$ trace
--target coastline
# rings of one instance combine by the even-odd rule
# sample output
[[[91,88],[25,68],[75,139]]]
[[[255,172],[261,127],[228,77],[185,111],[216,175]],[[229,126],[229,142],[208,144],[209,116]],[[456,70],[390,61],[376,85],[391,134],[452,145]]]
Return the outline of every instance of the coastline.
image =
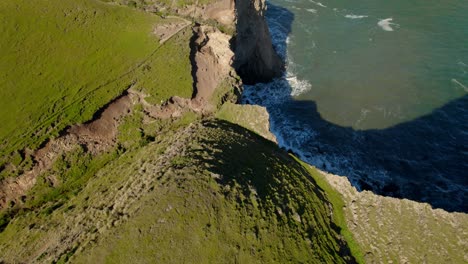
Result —
[[[437,264],[437,260],[455,263],[462,263],[468,261],[468,254],[463,252],[468,246],[468,236],[464,227],[468,226],[468,214],[459,212],[451,212],[438,208],[433,208],[430,204],[402,198],[389,197],[375,194],[371,191],[358,191],[345,176],[334,175],[308,164],[306,165],[318,171],[323,179],[334,189],[340,193],[345,203],[343,209],[345,213],[346,223],[363,252],[365,261],[370,263],[387,262],[393,260],[402,263],[419,263],[427,261]],[[263,125],[269,125],[269,131],[265,132],[261,127],[244,126],[269,139],[275,137],[275,143],[302,160],[306,164],[307,157],[300,153],[295,153],[294,148],[290,146],[276,133],[265,106],[262,106],[262,120],[270,120]],[[258,106],[250,96],[257,91],[252,85],[249,91],[244,91],[241,107]],[[282,91],[270,90],[266,93],[258,96],[275,100],[290,97]],[[286,59],[285,48],[282,43],[287,46],[287,36],[278,36],[285,41],[276,44],[275,48],[283,51],[282,59]],[[266,84],[255,84],[265,91]],[[230,120],[235,123],[235,118]],[[446,241],[453,241],[447,244]]]
[[[346,177],[330,174],[306,163],[299,152],[285,148],[286,142],[275,134],[275,128],[267,108],[259,105],[246,105],[241,96],[241,81],[234,68],[240,66],[262,75],[259,79],[247,77],[251,82],[268,81],[277,76],[284,64],[277,61],[278,55],[273,47],[266,22],[255,28],[259,20],[265,20],[265,0],[243,2],[245,24],[241,28],[248,31],[254,28],[255,42],[242,44],[232,51],[231,38],[217,26],[193,23],[191,33],[188,28],[179,33],[178,26],[164,25],[157,30],[164,45],[173,45],[164,36],[184,35],[180,45],[190,44],[190,62],[193,93],[191,99],[174,95],[160,104],[153,104],[144,89],[131,86],[119,97],[97,112],[89,122],[72,126],[29,157],[37,161],[32,170],[35,176],[24,184],[19,177],[10,179],[24,188],[11,200],[0,198],[0,207],[8,205],[7,215],[0,215],[0,262],[80,261],[90,263],[90,259],[129,260],[158,258],[179,263],[201,259],[216,263],[233,260],[240,263],[269,262],[390,263],[463,263],[468,261],[468,232],[468,214],[450,213],[416,201],[380,196],[368,191],[358,191]],[[209,16],[219,22],[234,23],[232,2],[222,0],[211,4]],[[266,96],[290,97],[283,93],[270,90]],[[239,47],[243,48],[241,59],[234,63]],[[206,9],[192,6],[185,9],[200,12]],[[264,58],[260,64],[248,62],[259,57]],[[72,178],[72,185],[66,185],[68,178]]]

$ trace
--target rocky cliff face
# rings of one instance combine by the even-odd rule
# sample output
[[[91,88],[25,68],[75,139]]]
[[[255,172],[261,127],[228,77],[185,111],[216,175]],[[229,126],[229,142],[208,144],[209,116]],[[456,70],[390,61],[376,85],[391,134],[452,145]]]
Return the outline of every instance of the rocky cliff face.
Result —
[[[284,70],[284,63],[273,48],[268,26],[264,17],[266,9],[266,5],[265,0],[208,0],[201,3],[198,1],[187,1],[175,0],[169,3],[156,0],[147,0],[138,4],[139,8],[152,12],[167,12],[197,19],[208,20],[214,20],[230,31],[234,26],[236,30],[236,36],[234,48],[235,56],[234,67],[245,84],[252,84],[260,82],[268,82],[275,77],[281,76]],[[126,2],[122,0],[110,0],[119,3]]]
[[[420,203],[409,200],[380,196],[368,191],[359,192],[352,186],[347,178],[322,172],[324,177],[336,190],[342,194],[345,205],[343,209],[345,214],[347,225],[361,249],[366,263],[467,263],[468,259],[467,249],[468,234],[466,230],[468,223],[468,215],[461,213],[450,213],[440,209],[432,209],[429,204]]]
[[[235,42],[235,57],[234,66],[245,84],[251,84],[261,82],[267,82],[276,77],[280,77],[284,69],[284,63],[273,48],[271,38],[268,27],[264,17],[266,6],[265,0],[239,0],[235,2],[237,20],[236,29],[237,34]]]

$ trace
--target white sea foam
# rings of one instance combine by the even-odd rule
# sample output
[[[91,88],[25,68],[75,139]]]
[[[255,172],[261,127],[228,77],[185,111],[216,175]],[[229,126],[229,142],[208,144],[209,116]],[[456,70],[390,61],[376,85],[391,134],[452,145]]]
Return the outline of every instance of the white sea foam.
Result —
[[[359,119],[357,120],[356,121],[353,126],[355,128],[359,128],[361,123],[366,119],[368,115],[368,114],[372,111],[364,108],[362,108],[361,111]]]
[[[390,26],[393,25],[397,25],[399,24],[391,23],[392,20],[393,22],[393,18],[386,18],[388,19],[383,19],[381,20],[377,23],[383,30],[388,31],[394,31],[392,27]]]
[[[317,10],[315,9],[305,9],[306,11],[312,13],[316,14],[317,12]]]
[[[286,79],[288,82],[291,88],[291,96],[297,96],[302,94],[308,91],[312,88],[312,85],[306,80],[301,80],[296,77],[298,76],[288,76],[290,77],[286,77]]]
[[[310,2],[315,4],[315,5],[325,8],[328,6],[326,6],[320,2],[312,1],[314,0],[309,0]]]
[[[360,15],[349,14],[345,15],[346,18],[353,19],[359,19],[366,18],[369,16],[365,15]]]
[[[243,95],[243,103],[251,103],[266,106],[271,117],[270,122],[270,131],[276,136],[279,146],[288,150],[292,150],[300,159],[321,169],[334,174],[347,175],[351,182],[359,188],[359,183],[363,181],[369,185],[377,188],[382,188],[386,182],[390,182],[391,179],[386,171],[360,165],[359,170],[352,170],[359,164],[363,164],[362,160],[358,157],[354,159],[335,151],[321,151],[314,150],[314,146],[320,149],[327,149],[327,146],[320,143],[317,139],[321,133],[308,124],[290,117],[283,112],[283,104],[287,105],[290,100],[290,96],[286,87],[292,87],[291,83],[297,82],[297,78],[290,76],[276,79],[269,83],[265,84],[261,83],[251,86],[245,85]],[[372,183],[361,176],[362,172],[372,175]]]
[[[463,75],[467,74],[468,72],[467,73],[468,68],[468,64],[467,66],[464,62],[460,61],[459,60],[458,65],[462,66],[460,68],[460,69],[463,73]]]
[[[465,92],[468,92],[468,87],[467,87],[457,80],[456,79],[452,79],[452,83],[453,82],[457,84],[463,88]]]

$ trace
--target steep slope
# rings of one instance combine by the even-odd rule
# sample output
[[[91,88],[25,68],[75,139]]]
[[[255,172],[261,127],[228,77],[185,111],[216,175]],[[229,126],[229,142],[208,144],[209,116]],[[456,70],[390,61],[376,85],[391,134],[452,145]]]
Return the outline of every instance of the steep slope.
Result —
[[[316,184],[308,170],[274,144],[253,133],[238,126],[224,121],[213,120],[192,124],[175,132],[168,130],[156,137],[154,143],[135,151],[123,155],[100,170],[80,193],[48,215],[32,212],[17,218],[0,234],[0,258],[7,262],[17,261],[38,262],[69,259],[73,262],[151,262],[180,263],[184,261],[214,263],[280,263],[295,262],[318,263],[341,263],[354,261],[346,243],[339,235],[339,228],[333,221],[331,206],[326,195]]]
[[[236,10],[237,20],[236,27],[235,54],[236,52],[234,66],[245,84],[252,84],[260,82],[269,82],[275,77],[281,76],[284,70],[284,63],[273,48],[270,33],[265,18],[266,4],[265,0],[240,0],[236,2]]]
[[[348,230],[341,230],[350,243],[356,243],[363,255],[358,258],[366,263],[466,263],[468,259],[467,251],[468,247],[468,215],[463,213],[450,213],[440,209],[432,209],[429,204],[420,203],[409,200],[380,196],[368,191],[359,192],[352,186],[347,178],[314,170],[312,174],[317,182],[325,191],[333,204],[334,209],[339,211],[334,215]],[[266,138],[275,138],[265,127],[268,121],[268,114],[266,109],[258,106],[225,104],[217,114],[221,118],[236,123],[258,133]],[[305,163],[304,166],[311,167]]]
[[[430,205],[407,200],[380,196],[368,191],[358,192],[350,183],[347,178],[326,173],[322,173],[323,177],[337,190],[342,194],[345,202],[344,210],[348,227],[354,235],[355,240],[360,246],[364,254],[364,259],[368,263],[468,263],[468,215],[463,213],[450,213],[440,209],[433,209]]]
[[[2,171],[9,154],[27,147],[35,149],[47,139],[56,135],[68,125],[89,120],[97,110],[118,96],[131,85],[136,83],[151,84],[148,80],[150,76],[163,76],[170,87],[159,85],[157,94],[153,93],[156,101],[166,100],[174,94],[190,97],[192,93],[191,82],[188,40],[183,42],[184,46],[171,45],[160,45],[158,36],[152,33],[156,25],[172,23],[180,19],[163,19],[155,15],[125,7],[108,4],[95,0],[32,1],[26,0],[6,0],[0,2],[0,57],[0,106],[0,171]],[[166,71],[168,64],[173,67],[172,71]],[[160,61],[153,61],[156,55]],[[168,54],[167,59],[160,54]],[[179,71],[185,67],[188,71]],[[9,175],[1,173],[0,177]]]

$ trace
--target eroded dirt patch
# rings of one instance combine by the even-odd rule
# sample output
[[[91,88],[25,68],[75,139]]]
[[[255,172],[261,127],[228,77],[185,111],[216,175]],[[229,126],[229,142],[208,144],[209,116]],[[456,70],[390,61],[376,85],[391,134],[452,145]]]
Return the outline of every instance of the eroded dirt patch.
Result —
[[[222,1],[217,1],[211,5],[207,6],[204,13],[204,18],[207,19],[213,19],[224,25],[231,25],[234,23],[235,19],[235,5],[233,0],[220,0]]]
[[[104,152],[114,146],[116,142],[118,123],[126,115],[130,114],[133,106],[133,103],[128,94],[124,94],[113,101],[99,112],[94,120],[88,123],[73,126],[69,128],[58,138],[49,140],[43,147],[33,152],[27,153],[34,162],[33,168],[17,177],[4,179],[0,184],[0,209],[9,205],[13,205],[22,202],[22,198],[35,183],[38,176],[51,168],[51,167],[58,156],[73,149],[74,146],[79,145],[83,146],[87,151],[94,155]]]
[[[223,33],[213,27],[205,26],[196,26],[193,28],[194,34],[191,45],[192,51],[191,57],[194,86],[194,94],[192,98],[183,98],[176,96],[171,97],[169,100],[161,105],[153,105],[148,103],[145,99],[147,95],[140,91],[130,89],[129,92],[133,99],[142,105],[146,113],[153,118],[173,118],[180,117],[185,112],[190,111],[204,115],[212,113],[215,108],[210,102],[217,88],[221,85],[223,81],[235,75],[232,65],[234,54],[230,47],[230,36]]]
[[[162,44],[180,31],[186,27],[191,24],[191,22],[180,18],[178,18],[173,20],[173,22],[162,24],[157,25],[154,29],[153,32],[160,40],[160,44]]]
[[[133,103],[128,93],[115,100],[106,107],[99,116],[98,118],[93,121],[86,124],[74,125],[68,129],[68,134],[75,135],[77,136],[79,143],[87,145],[88,149],[93,153],[99,151],[101,147],[114,143],[117,135],[117,131],[119,120],[126,115],[130,113],[133,106]]]

